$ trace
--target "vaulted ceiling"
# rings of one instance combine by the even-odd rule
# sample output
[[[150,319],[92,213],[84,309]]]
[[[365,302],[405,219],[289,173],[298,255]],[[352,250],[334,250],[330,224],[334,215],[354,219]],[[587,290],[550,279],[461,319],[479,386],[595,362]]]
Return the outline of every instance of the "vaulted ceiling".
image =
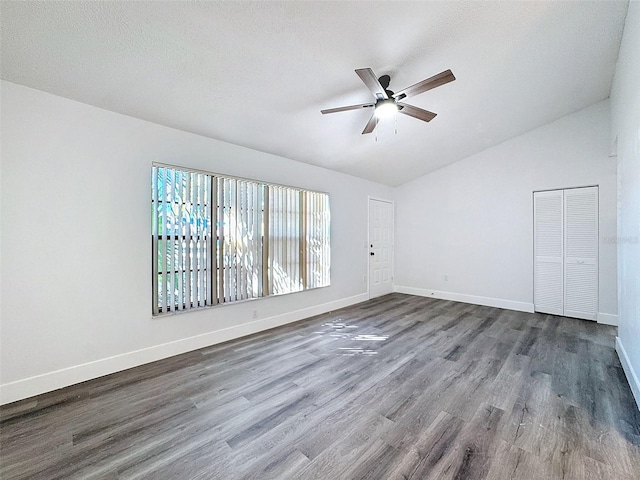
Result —
[[[34,2],[1,1],[1,74],[3,79],[146,120],[391,185],[403,183],[592,104],[609,96],[627,5],[625,1],[441,2]],[[373,134],[361,135],[371,113],[363,109],[321,116],[320,109],[368,102],[373,98],[353,69],[365,67],[391,76],[390,89],[396,91],[450,68],[458,80],[412,98],[410,103],[439,114],[430,124],[400,114],[396,120],[383,120]]]

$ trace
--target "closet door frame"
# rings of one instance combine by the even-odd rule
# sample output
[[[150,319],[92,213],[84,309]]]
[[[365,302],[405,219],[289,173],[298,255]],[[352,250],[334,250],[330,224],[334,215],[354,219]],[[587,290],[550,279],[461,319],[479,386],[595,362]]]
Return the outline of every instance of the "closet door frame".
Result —
[[[585,185],[583,186],[538,190],[532,191],[533,213],[533,295],[534,311],[540,313],[545,313],[589,320],[596,320],[599,306],[599,189],[599,185]],[[567,223],[566,214],[566,197],[565,192],[575,190],[593,188],[596,190],[596,208],[595,259],[592,261],[578,261],[573,263],[584,264],[595,264],[596,269],[595,278],[595,308],[594,312],[585,313],[573,310],[567,310],[566,305],[566,297],[567,293],[566,282],[566,268],[567,263],[566,248]],[[537,295],[536,280],[541,256],[537,255],[536,202],[536,194],[543,194],[553,195],[553,193],[560,193],[562,198],[561,213],[561,230],[562,239],[561,272],[562,277],[561,290],[562,305],[560,309],[547,307],[547,306],[536,304]],[[542,257],[542,260],[549,260]]]

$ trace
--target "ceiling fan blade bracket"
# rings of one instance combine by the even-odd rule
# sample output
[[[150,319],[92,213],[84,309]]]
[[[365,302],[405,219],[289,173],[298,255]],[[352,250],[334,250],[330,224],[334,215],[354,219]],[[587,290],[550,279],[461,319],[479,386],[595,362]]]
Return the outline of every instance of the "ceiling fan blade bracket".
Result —
[[[321,113],[324,114],[336,113],[344,111],[354,110],[373,107],[376,105],[373,103],[366,103],[368,104],[363,104],[347,106],[321,110]]]

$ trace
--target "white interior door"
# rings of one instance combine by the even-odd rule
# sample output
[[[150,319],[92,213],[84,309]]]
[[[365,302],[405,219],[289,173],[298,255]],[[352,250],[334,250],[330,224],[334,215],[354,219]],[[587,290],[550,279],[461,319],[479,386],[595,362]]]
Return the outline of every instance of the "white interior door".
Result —
[[[369,247],[368,251],[369,259],[369,297],[371,298],[387,294],[393,292],[393,248],[394,214],[393,203],[386,201],[373,199],[369,199]]]
[[[559,315],[563,315],[564,284],[563,279],[563,230],[564,226],[563,215],[563,190],[534,192],[534,309],[538,312]]]
[[[577,318],[596,320],[598,303],[598,187],[568,189],[564,191],[564,215],[565,219],[564,238],[564,315]]]

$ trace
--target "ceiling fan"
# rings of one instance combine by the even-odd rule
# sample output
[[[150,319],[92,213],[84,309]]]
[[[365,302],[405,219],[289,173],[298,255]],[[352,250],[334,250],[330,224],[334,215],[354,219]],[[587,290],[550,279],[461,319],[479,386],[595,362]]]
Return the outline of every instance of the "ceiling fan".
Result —
[[[377,119],[392,116],[397,112],[428,122],[438,114],[401,102],[406,99],[455,80],[452,70],[447,70],[395,93],[389,90],[390,76],[384,75],[378,78],[370,68],[354,70],[374,96],[376,102],[321,110],[321,114],[326,114],[358,109],[374,107],[374,112],[361,134],[369,134],[376,128]]]

